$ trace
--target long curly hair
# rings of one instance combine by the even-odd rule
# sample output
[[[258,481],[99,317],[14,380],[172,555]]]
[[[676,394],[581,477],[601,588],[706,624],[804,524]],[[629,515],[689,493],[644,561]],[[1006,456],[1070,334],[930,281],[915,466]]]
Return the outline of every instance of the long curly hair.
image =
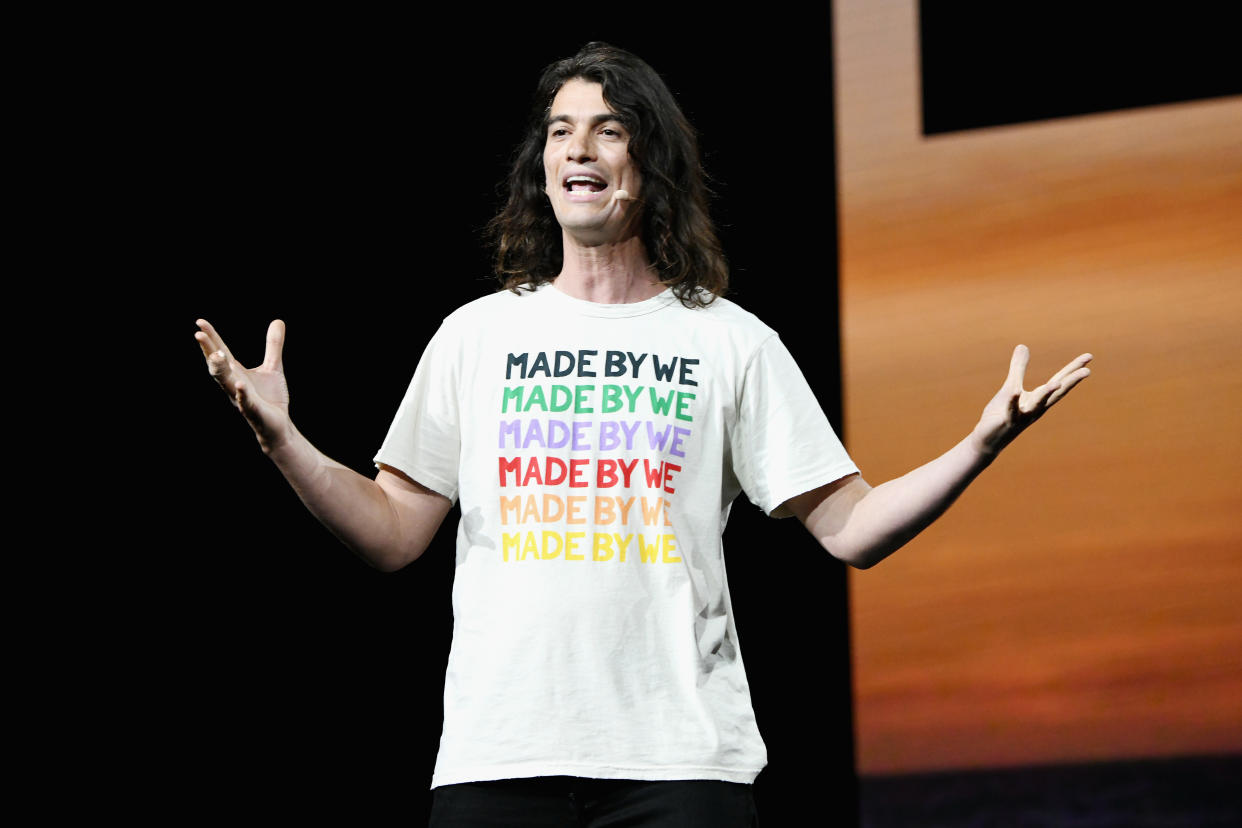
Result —
[[[517,149],[507,183],[507,203],[488,225],[487,233],[496,250],[495,272],[505,288],[515,291],[553,280],[562,270],[562,233],[546,195],[543,156],[550,108],[555,95],[568,80],[579,79],[601,84],[604,100],[630,132],[628,149],[642,176],[641,236],[649,260],[660,278],[686,306],[704,306],[728,290],[728,267],[707,208],[708,190],[700,160],[696,134],[660,76],[646,63],[633,54],[601,42],[590,42],[572,57],[550,64],[543,72],[535,96],[525,138]]]

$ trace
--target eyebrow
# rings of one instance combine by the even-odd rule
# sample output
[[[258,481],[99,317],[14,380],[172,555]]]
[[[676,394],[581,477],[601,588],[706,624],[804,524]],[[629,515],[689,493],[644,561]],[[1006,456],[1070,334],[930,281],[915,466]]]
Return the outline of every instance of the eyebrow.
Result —
[[[590,125],[593,127],[609,121],[615,121],[624,126],[625,123],[621,116],[616,113],[609,112],[594,115],[590,119]],[[572,123],[570,116],[563,114],[551,116],[545,121],[545,128],[559,122],[564,123]]]

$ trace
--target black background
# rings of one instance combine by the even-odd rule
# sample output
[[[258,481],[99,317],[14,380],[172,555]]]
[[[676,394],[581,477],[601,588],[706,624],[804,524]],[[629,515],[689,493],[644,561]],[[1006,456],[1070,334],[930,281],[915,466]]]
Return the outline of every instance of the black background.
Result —
[[[924,135],[1231,95],[1242,94],[1242,62],[1238,59],[1236,14],[1228,4],[1197,0],[1168,5],[1058,0],[1036,3],[931,2],[919,2],[919,33]]]

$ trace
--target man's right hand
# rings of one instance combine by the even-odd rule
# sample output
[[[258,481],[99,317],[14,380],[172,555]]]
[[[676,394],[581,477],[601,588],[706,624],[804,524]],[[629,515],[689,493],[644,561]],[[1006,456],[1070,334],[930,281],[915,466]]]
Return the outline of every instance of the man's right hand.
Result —
[[[282,356],[285,328],[283,321],[275,319],[268,328],[264,362],[255,368],[246,369],[236,361],[222,339],[210,323],[200,318],[196,323],[200,329],[195,335],[208,365],[208,370],[252,427],[265,453],[270,453],[288,439],[292,430],[289,414],[289,394],[283,369]]]
[[[376,479],[370,479],[322,454],[295,428],[289,417],[289,396],[281,360],[286,326],[277,319],[268,328],[264,363],[249,370],[238,364],[217,332],[206,320],[198,319],[199,331],[196,335],[210,372],[253,428],[261,446],[314,516],[369,564],[386,572],[398,569],[423,554],[452,505],[451,499],[419,484],[396,469],[383,468]]]

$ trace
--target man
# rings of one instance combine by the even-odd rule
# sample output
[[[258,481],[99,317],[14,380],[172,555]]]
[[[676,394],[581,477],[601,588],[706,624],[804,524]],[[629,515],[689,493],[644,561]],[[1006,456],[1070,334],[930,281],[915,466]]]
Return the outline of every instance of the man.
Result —
[[[284,323],[271,323],[264,365],[248,371],[235,363],[217,332],[202,319],[197,337],[211,371],[254,429],[260,444],[314,514],[361,557],[382,570],[396,570],[421,555],[455,500],[462,505],[453,593],[454,636],[446,680],[444,729],[434,777],[433,825],[497,825],[624,824],[745,826],[755,819],[750,786],[767,759],[750,704],[725,578],[720,538],[733,500],[741,492],[771,515],[796,515],[831,554],[853,566],[870,567],[930,524],[1015,436],[1088,375],[1085,353],[1032,392],[1021,388],[1028,354],[1016,348],[1007,379],[967,438],[932,462],[875,489],[863,482],[775,331],[723,297],[728,274],[709,220],[694,135],[657,73],[632,54],[591,43],[576,56],[550,66],[541,79],[534,116],[510,177],[508,203],[492,225],[504,291],[468,304],[448,316],[427,347],[376,460],[379,472],[373,481],[323,456],[292,426],[281,362]]]

